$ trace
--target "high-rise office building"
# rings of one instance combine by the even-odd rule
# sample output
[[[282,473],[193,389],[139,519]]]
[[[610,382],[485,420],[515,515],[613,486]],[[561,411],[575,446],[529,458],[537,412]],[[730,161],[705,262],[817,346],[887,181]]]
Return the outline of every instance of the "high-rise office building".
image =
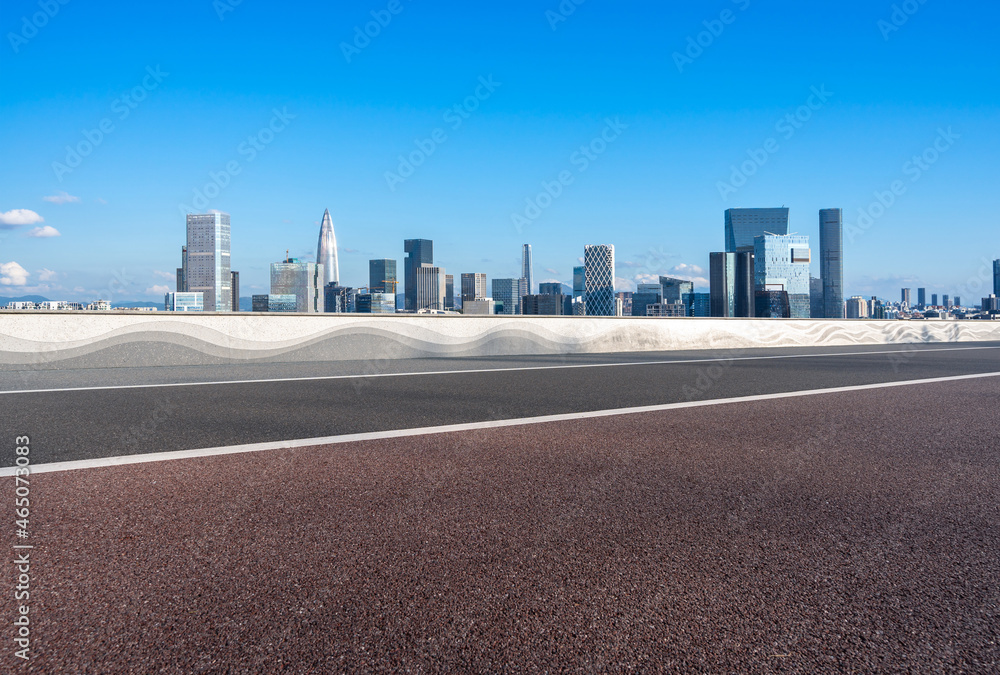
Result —
[[[637,291],[632,295],[631,312],[631,316],[649,316],[647,309],[650,305],[663,304],[663,287],[659,284],[637,284]]]
[[[853,296],[846,302],[846,315],[848,319],[861,319],[868,318],[869,314],[869,304],[862,296]]]
[[[683,294],[683,303],[686,308],[686,316],[691,317],[706,318],[711,316],[711,293],[692,293]]]
[[[784,308],[787,302],[787,318],[810,318],[810,300],[809,273],[811,258],[808,235],[776,235],[766,234],[756,237],[754,258],[755,272],[755,298],[758,317],[762,306],[767,308],[767,316],[779,318],[778,313],[785,314]],[[787,300],[782,297],[781,293],[787,294]],[[762,305],[762,297],[766,303]]]
[[[239,272],[237,271],[231,271],[231,303],[232,311],[236,312],[240,311],[240,306],[239,299],[240,295]]]
[[[181,256],[182,262],[182,266],[176,269],[176,292],[186,292],[187,290],[186,286],[187,264],[187,246],[183,246]]]
[[[232,310],[230,245],[231,237],[231,226],[229,214],[215,212],[207,214],[189,214],[186,218],[187,230],[185,292],[202,292],[204,301],[204,312],[227,312]]]
[[[694,293],[694,285],[692,281],[664,276],[660,276],[659,281],[662,288],[663,302],[667,304],[683,304],[683,295]]]
[[[825,318],[823,283],[821,278],[810,277],[810,312],[811,318]]]
[[[993,277],[994,295],[1000,296],[1000,259],[993,261]]]
[[[318,243],[316,264],[323,266],[324,276],[321,287],[329,283],[339,283],[339,258],[337,248],[337,243],[331,216],[327,208],[322,219]]]
[[[738,208],[728,209],[725,213],[726,252],[753,251],[756,237],[766,234],[781,235],[788,235],[789,208]]]
[[[407,256],[404,262],[405,301],[405,309],[410,312],[419,309],[417,302],[417,269],[424,265],[433,266],[433,241],[422,239],[412,239],[404,241],[404,250]],[[444,283],[443,277],[440,283]]]
[[[588,316],[616,316],[615,289],[615,258],[613,245],[589,245],[585,248],[586,306],[586,312]]]
[[[270,267],[270,295],[294,295],[296,299],[296,312],[305,313],[319,313],[323,311],[324,303],[322,291],[323,287],[324,269],[323,265],[309,262],[304,262],[294,258],[286,257],[285,261],[278,263],[272,263]]]
[[[485,299],[487,296],[487,278],[485,273],[463,273],[461,276],[461,295],[463,304],[472,301]]]
[[[820,277],[822,285],[822,318],[839,319],[844,318],[843,277],[843,228],[842,209],[824,209],[819,212],[820,226]]]
[[[581,299],[581,301],[585,301],[586,291],[586,266],[578,266],[573,268],[574,269],[573,278],[573,295],[574,299]]]
[[[901,304],[905,307],[911,307],[911,288],[902,288],[901,291]]]
[[[917,307],[922,310],[926,305],[926,288],[918,288],[917,291],[918,298],[917,303]]]
[[[932,294],[931,305],[932,306],[938,306],[938,294]]]
[[[756,316],[755,289],[755,254],[750,251],[741,251],[736,253],[736,282],[735,286],[736,298],[735,304],[737,317],[748,318]]]
[[[955,296],[954,301],[954,307],[956,307],[960,308],[962,305],[960,296]]]
[[[394,295],[398,284],[397,273],[397,261],[393,259],[376,259],[369,261],[369,289],[371,293],[389,293]]]
[[[445,301],[447,290],[445,269],[427,264],[423,264],[415,269],[415,310],[443,310],[445,306]]]
[[[341,286],[337,283],[331,283],[324,285],[323,293],[324,313],[354,313],[356,309],[358,290],[354,288]]]
[[[507,278],[503,279],[493,279],[492,284],[492,296],[497,308],[496,314],[513,315],[520,314],[521,310],[521,297],[527,294],[522,292],[526,287],[526,280],[523,278]]]
[[[356,295],[355,304],[356,313],[363,314],[390,314],[395,313],[395,295],[388,293],[374,293],[370,292]]]
[[[527,287],[527,293],[532,293],[534,288],[533,281],[533,271],[532,248],[530,244],[524,244],[522,250],[522,278],[526,279]]]
[[[949,309],[953,306],[951,300],[950,296],[946,294],[942,298],[942,304],[945,309]]]
[[[565,286],[560,282],[544,282],[539,284],[539,294],[546,295],[565,295]]]
[[[445,275],[445,290],[444,309],[451,310],[455,309],[454,279],[454,275]]]
[[[711,297],[710,316],[728,318],[736,316],[735,306],[736,294],[736,253],[714,252],[710,254],[710,293]]]

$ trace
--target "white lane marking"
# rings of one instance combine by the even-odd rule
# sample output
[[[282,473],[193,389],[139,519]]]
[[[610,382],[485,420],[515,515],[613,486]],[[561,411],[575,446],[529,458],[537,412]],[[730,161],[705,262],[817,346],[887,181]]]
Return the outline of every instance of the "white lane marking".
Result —
[[[356,442],[450,433],[476,430],[529,425],[675,410],[680,409],[801,397],[987,378],[1000,377],[1000,372],[986,373],[842,387],[697,401],[544,416],[386,431],[222,447],[91,459],[30,465],[31,474],[118,466],[227,455],[340,444]],[[15,475],[16,467],[2,467],[0,477]]]
[[[157,388],[163,388],[296,382],[426,376],[517,372],[568,369],[625,367],[747,361],[855,356],[890,354],[931,353],[955,351],[998,350],[1000,346],[934,348],[830,353],[711,358],[683,360],[684,359],[618,363],[581,364],[480,369],[461,369],[437,371],[359,374],[289,378],[170,383],[154,384],[101,386],[69,388],[31,389],[0,391],[0,395],[51,393]]]

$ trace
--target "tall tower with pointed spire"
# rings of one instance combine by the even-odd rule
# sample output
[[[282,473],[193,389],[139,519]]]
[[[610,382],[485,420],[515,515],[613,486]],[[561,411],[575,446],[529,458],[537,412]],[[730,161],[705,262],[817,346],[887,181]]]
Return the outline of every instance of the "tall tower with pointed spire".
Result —
[[[323,265],[324,273],[324,286],[329,283],[339,283],[339,264],[336,239],[331,216],[326,208],[322,221],[319,237],[317,256],[316,262]]]

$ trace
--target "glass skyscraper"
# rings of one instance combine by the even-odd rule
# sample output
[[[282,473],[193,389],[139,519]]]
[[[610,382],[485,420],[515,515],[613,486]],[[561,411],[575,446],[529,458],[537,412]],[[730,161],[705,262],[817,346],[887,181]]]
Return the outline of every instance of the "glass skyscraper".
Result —
[[[369,261],[369,289],[371,293],[386,293],[395,294],[398,281],[397,272],[397,261],[393,259],[377,259]]]
[[[756,237],[766,234],[788,235],[789,208],[781,208],[737,208],[725,210],[725,221],[726,252],[753,251]]]
[[[286,258],[282,263],[272,263],[270,267],[271,274],[270,283],[271,295],[294,295],[296,299],[296,311],[302,313],[319,313],[323,311],[323,286],[324,268],[322,264],[300,261],[295,258]]]
[[[994,295],[1000,296],[1000,259],[993,261],[994,288]]]
[[[505,279],[493,279],[492,286],[493,299],[495,303],[502,305],[498,314],[511,315],[516,315],[521,313],[521,297],[527,295],[526,290],[527,283],[525,278],[520,278],[516,279],[510,278]]]
[[[433,241],[421,239],[404,240],[404,250],[407,255],[405,261],[404,278],[405,310],[414,311],[418,310],[417,299],[417,269],[423,265],[433,266]]]
[[[461,276],[461,296],[463,303],[487,298],[486,274],[482,273],[463,273]]]
[[[321,286],[331,283],[339,283],[339,259],[333,223],[328,209],[326,209],[321,222],[321,228],[318,241],[316,264],[321,265],[324,271],[324,277]]]
[[[710,294],[711,298],[710,311],[710,316],[724,318],[735,317],[736,281],[736,253],[714,252],[710,254]]]
[[[782,313],[787,313],[787,318],[810,318],[810,269],[811,255],[808,236],[798,235],[768,235],[756,236],[754,257],[757,306],[761,306],[761,298],[765,295],[770,316],[775,317],[775,308],[785,308],[784,299],[778,296],[782,293],[787,294],[787,310],[782,309]]]
[[[819,212],[820,224],[820,277],[823,289],[823,318],[836,319],[844,319],[843,274],[843,230],[842,209],[824,209]]]
[[[187,234],[187,245],[183,260],[185,291],[203,293],[204,311],[209,312],[217,311],[224,312],[232,311],[230,243],[231,229],[229,214],[216,212],[207,214],[190,214],[186,216]]]
[[[573,298],[585,299],[586,291],[586,268],[583,266],[574,267],[573,288]]]
[[[587,245],[584,256],[586,275],[586,315],[591,316],[616,316],[615,289],[615,258],[613,245]]]
[[[531,244],[524,244],[522,251],[522,278],[526,279],[527,285],[527,291],[529,294],[533,292],[533,272],[532,249]]]

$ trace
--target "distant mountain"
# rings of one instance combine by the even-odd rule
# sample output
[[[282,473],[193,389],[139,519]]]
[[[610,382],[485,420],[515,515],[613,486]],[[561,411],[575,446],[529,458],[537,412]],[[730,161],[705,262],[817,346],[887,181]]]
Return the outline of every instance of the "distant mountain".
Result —
[[[32,302],[36,303],[49,301],[49,298],[36,295],[27,295],[29,296],[13,297],[6,297],[0,296],[0,307],[4,307],[11,302]]]

